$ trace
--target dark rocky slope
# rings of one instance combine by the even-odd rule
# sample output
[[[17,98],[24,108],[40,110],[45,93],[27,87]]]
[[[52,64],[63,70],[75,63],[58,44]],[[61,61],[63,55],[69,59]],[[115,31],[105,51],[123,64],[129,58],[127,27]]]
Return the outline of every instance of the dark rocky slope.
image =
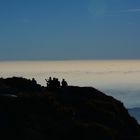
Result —
[[[140,108],[132,108],[127,110],[129,111],[129,112],[131,116],[134,116],[137,120],[140,125]]]
[[[37,84],[35,80],[29,80],[22,78],[15,78],[0,79],[0,139],[8,139],[33,140],[41,140],[64,139],[70,140],[74,139],[91,140],[89,139],[98,140],[140,140],[140,127],[134,118],[131,117],[121,102],[117,100],[112,97],[108,96],[94,88],[88,87],[79,87],[69,86],[64,88],[52,89],[50,90]]]

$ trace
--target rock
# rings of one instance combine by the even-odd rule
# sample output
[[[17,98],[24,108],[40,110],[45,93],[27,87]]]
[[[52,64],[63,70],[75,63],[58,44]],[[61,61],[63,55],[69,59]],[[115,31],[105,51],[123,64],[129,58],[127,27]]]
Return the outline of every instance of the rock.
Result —
[[[8,96],[0,96],[0,108],[1,120],[4,120],[4,124],[0,121],[2,127],[1,136],[6,135],[4,136],[12,139],[31,140],[65,139],[69,140],[76,139],[89,140],[87,139],[110,140],[140,140],[140,126],[134,118],[130,116],[127,110],[121,102],[117,100],[110,96],[108,96],[98,90],[94,88],[88,87],[80,87],[70,86],[51,91],[46,88],[40,86],[35,81],[32,86],[32,81],[25,79],[20,78],[20,81],[16,87],[15,78],[11,78],[9,83],[9,79],[0,79],[0,87],[5,86],[5,90],[10,88],[18,92],[14,94],[18,97],[16,98],[12,98]],[[25,85],[32,88],[28,88],[24,89]],[[16,81],[19,80],[17,77]],[[36,91],[34,90],[38,87]]]

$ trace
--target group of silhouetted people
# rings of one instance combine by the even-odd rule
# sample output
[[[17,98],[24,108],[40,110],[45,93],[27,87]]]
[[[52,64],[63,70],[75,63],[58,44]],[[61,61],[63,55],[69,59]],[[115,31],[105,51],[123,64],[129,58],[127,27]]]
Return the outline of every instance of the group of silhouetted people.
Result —
[[[59,89],[60,87],[64,87],[63,88],[68,86],[67,81],[66,83],[65,79],[62,79],[62,80],[61,84],[59,80],[57,79],[59,78],[53,78],[53,80],[50,76],[48,80],[46,79],[45,79],[47,83],[47,88],[52,89]]]

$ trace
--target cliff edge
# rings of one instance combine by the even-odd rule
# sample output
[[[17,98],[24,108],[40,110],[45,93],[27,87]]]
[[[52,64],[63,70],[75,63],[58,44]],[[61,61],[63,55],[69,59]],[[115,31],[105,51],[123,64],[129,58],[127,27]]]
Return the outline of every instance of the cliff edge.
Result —
[[[61,139],[65,139],[70,140],[75,139],[90,140],[88,139],[103,140],[140,140],[140,126],[134,118],[130,116],[127,110],[121,102],[117,100],[110,96],[108,96],[96,89],[91,87],[78,87],[72,86],[62,87],[55,89],[49,89],[38,84],[34,79],[30,80],[24,78],[14,77],[5,79],[1,78],[0,81],[0,139],[6,139],[13,138],[11,139],[30,140],[44,140]]]

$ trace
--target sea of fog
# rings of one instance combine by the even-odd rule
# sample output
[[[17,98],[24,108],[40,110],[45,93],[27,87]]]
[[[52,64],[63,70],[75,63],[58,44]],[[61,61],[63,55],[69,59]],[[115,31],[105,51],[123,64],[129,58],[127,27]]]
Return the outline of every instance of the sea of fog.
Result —
[[[129,60],[123,61],[125,60],[116,61],[112,60],[108,61],[100,61],[102,60],[96,61],[89,60],[87,61],[24,61],[0,62],[0,77],[4,77],[4,78],[8,77],[17,76],[21,77],[30,78],[30,79],[34,77],[37,81],[40,84],[45,86],[46,85],[45,80],[46,79],[50,77],[50,76],[59,78],[61,82],[62,78],[66,79],[69,85],[82,86],[94,87],[106,93],[107,94],[112,96],[122,101],[127,108],[140,107],[140,60]]]

